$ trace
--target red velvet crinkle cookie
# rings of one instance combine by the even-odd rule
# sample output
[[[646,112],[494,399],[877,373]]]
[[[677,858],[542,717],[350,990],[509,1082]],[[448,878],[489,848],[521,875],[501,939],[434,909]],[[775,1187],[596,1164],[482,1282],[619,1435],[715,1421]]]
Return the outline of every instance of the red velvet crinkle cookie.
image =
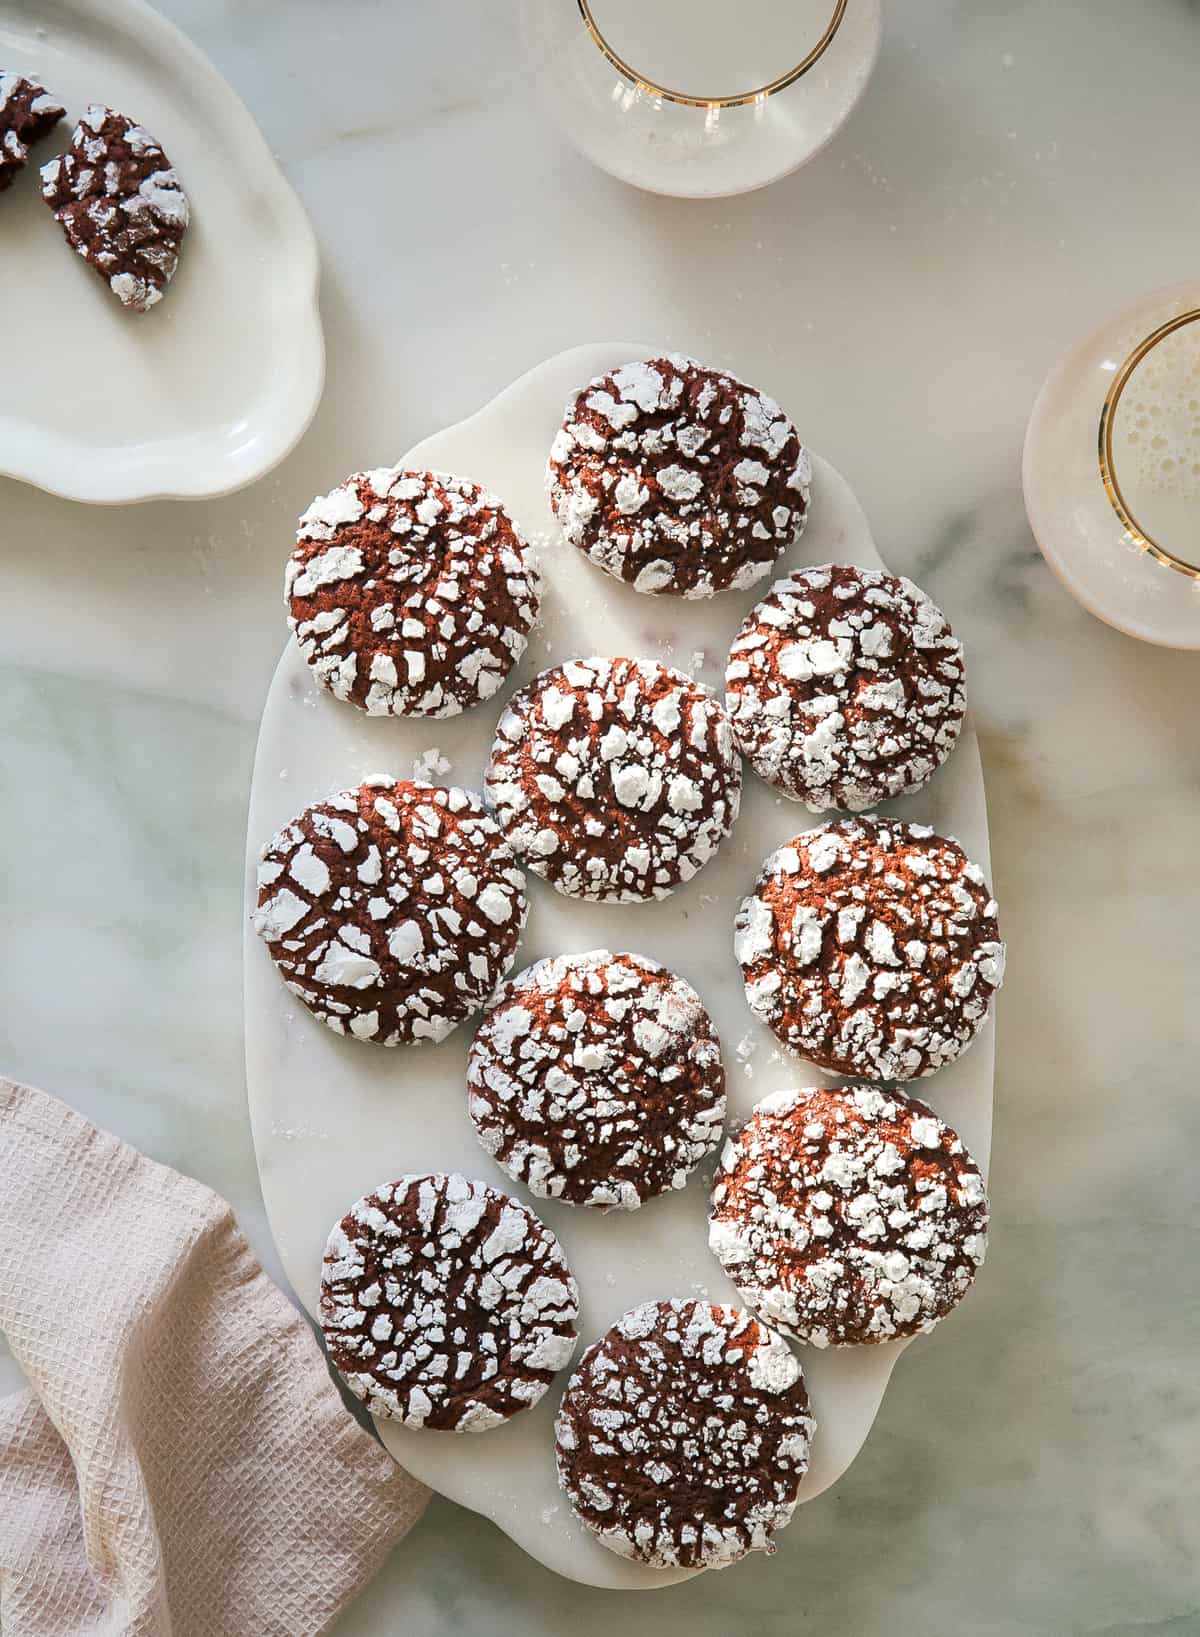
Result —
[[[800,1364],[782,1337],[749,1315],[731,1307],[677,1300],[647,1303],[630,1311],[585,1353],[564,1394],[555,1429],[560,1482],[579,1518],[608,1549],[657,1567],[724,1568],[754,1550],[773,1551],[772,1535],[791,1520],[814,1429]]]
[[[726,675],[726,703],[741,749],[764,780],[817,813],[840,807],[858,811],[922,787],[940,767],[957,743],[965,708],[963,652],[939,607],[911,581],[872,570],[831,564],[802,570],[779,582],[748,616],[731,647]]]
[[[498,497],[460,477],[396,467],[356,473],[328,494],[315,500],[300,520],[297,542],[285,575],[290,626],[317,679],[336,696],[374,715],[450,717],[493,696],[523,653],[539,607],[540,579],[524,542]]]
[[[784,1043],[820,1067],[852,1077],[906,1081],[933,1073],[969,1046],[987,1017],[992,996],[1003,980],[1005,951],[997,933],[996,908],[981,871],[954,841],[927,828],[873,816],[827,824],[798,836],[766,859],[753,894],[743,902],[735,922],[735,954],[742,968],[749,1006]]]
[[[90,105],[74,130],[69,151],[41,168],[42,192],[72,248],[90,264],[126,308],[142,313],[160,301],[176,270],[181,242],[190,220],[189,204],[178,175],[155,139],[142,127],[124,115],[101,105]]]
[[[510,844],[532,869],[567,896],[599,900],[634,901],[665,898],[710,860],[736,820],[741,793],[741,765],[725,710],[706,688],[679,672],[649,660],[591,658],[549,669],[510,701],[499,723],[485,789]]]
[[[774,401],[726,373],[706,368],[687,357],[673,355],[630,363],[590,383],[573,399],[550,453],[546,482],[550,503],[568,540],[608,573],[644,592],[698,598],[756,583],[800,533],[806,521],[812,465],[793,424]]]
[[[508,1173],[537,1195],[575,1204],[632,1210],[654,1196],[685,1185],[692,1170],[719,1142],[725,1112],[725,1078],[718,1037],[698,995],[687,982],[645,956],[599,950],[538,961],[505,985],[490,1002],[472,1044],[467,1073],[469,1111],[484,1147]]]
[[[27,163],[30,147],[47,135],[64,115],[65,109],[53,99],[41,85],[16,72],[0,70],[0,192],[10,187],[18,173]]]
[[[492,820],[473,793],[378,777],[308,808],[266,844],[258,871],[259,894],[254,923],[290,989],[333,1031],[390,1046],[421,1040],[440,1041],[483,1004],[511,965],[527,914],[524,876]]]
[[[374,1413],[416,1428],[478,1433],[499,1425],[538,1401],[575,1349],[578,1290],[556,1237],[526,1206],[482,1184],[455,1174],[406,1175],[359,1200],[331,1233],[324,1256],[319,1316],[331,1358],[347,1387]]]
[[[989,1211],[983,1178],[958,1136],[924,1104],[895,1091],[859,1086],[780,1091],[761,1102],[741,1132],[727,1143],[711,1200],[710,1247],[745,1300],[762,1319],[817,1347],[881,1342],[929,1331],[963,1299],[985,1257]]]

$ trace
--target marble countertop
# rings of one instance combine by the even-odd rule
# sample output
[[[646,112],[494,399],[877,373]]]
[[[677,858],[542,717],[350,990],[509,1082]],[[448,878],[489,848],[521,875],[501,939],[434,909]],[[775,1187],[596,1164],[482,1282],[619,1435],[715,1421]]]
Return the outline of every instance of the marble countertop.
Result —
[[[290,460],[254,489],[223,501],[98,511],[0,482],[5,556],[0,760],[4,826],[1,1063],[229,1197],[268,1267],[278,1268],[262,1212],[243,1099],[239,955],[244,814],[258,714],[283,635],[279,585],[295,515],[349,468],[386,462],[427,432],[467,414],[536,360],[582,340],[637,333],[733,368],[774,393],[856,488],[885,557],[944,602],[966,642],[991,803],[994,877],[1012,962],[999,1011],[991,1255],[978,1289],[953,1321],[905,1355],[864,1453],[838,1486],[797,1515],[785,1553],[634,1602],[555,1580],[480,1519],[439,1500],[341,1625],[339,1634],[600,1636],[620,1624],[680,1637],[812,1631],[835,1637],[1200,1632],[1200,1462],[1197,1025],[1197,657],[1138,646],[1077,610],[1040,561],[1025,521],[1019,486],[1020,441],[1035,392],[1054,357],[1088,326],[1144,289],[1194,275],[1199,261],[1200,7],[1185,0],[914,0],[891,6],[880,67],[858,113],[812,166],[762,194],[702,205],[643,197],[591,169],[542,121],[524,77],[511,5],[387,6],[376,0],[172,0],[165,8],[211,56],[254,110],[312,216],[322,248],[330,380],[318,419]]]

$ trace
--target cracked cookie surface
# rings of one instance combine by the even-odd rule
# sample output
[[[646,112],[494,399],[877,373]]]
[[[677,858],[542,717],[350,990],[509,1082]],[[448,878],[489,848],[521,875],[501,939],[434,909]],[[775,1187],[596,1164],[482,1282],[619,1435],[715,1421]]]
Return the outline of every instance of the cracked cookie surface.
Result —
[[[649,1302],[628,1312],[584,1354],[564,1393],[556,1425],[559,1480],[579,1518],[609,1550],[650,1565],[722,1569],[754,1550],[773,1551],[773,1534],[792,1518],[814,1428],[800,1363],[781,1336],[747,1313],[701,1300]]]
[[[678,354],[629,363],[591,382],[573,399],[550,453],[546,480],[551,506],[568,540],[602,569],[643,592],[698,598],[755,584],[802,531],[807,516],[812,468],[795,428],[776,402],[734,377]]]
[[[285,588],[290,626],[315,676],[334,696],[372,714],[441,718],[455,715],[493,697],[523,653],[539,609],[540,579],[523,539],[499,498],[472,482],[454,475],[394,467],[356,473],[311,505],[300,520],[296,547],[288,563]]]
[[[594,658],[572,661],[544,672],[510,701],[498,725],[485,790],[509,843],[530,868],[567,896],[599,900],[634,901],[665,898],[709,861],[736,821],[741,795],[741,764],[725,709],[707,689],[678,671],[646,659]]]
[[[538,1401],[575,1349],[578,1290],[556,1237],[528,1207],[489,1187],[454,1173],[405,1176],[360,1199],[330,1233],[323,1262],[320,1319],[331,1357],[347,1387],[374,1413],[413,1427],[464,1433],[490,1430]]]
[[[691,1172],[719,1141],[725,1114],[725,1076],[718,1037],[708,1014],[692,985],[646,956],[599,950],[540,960],[504,985],[489,1004],[472,1043],[467,1069],[468,1109],[484,1148],[506,1172],[538,1195],[574,1204],[632,1210],[656,1195],[685,1186]]]
[[[726,703],[740,748],[761,778],[818,814],[835,807],[859,811],[922,787],[945,761],[957,742],[966,708],[962,649],[940,610],[912,581],[847,565],[829,564],[800,571],[777,583],[747,617],[731,646],[726,673]]]
[[[746,1302],[764,1320],[816,1346],[876,1343],[929,1331],[963,1299],[987,1253],[988,1205],[983,1177],[956,1133],[920,1101],[881,1087],[857,1086],[781,1091],[760,1102],[741,1131],[727,1142],[713,1188],[709,1245]]]
[[[440,1041],[482,1006],[511,965],[527,914],[524,875],[479,799],[471,792],[379,777],[309,807],[265,845],[258,871],[258,904],[252,920],[288,986],[321,1021],[339,1033],[391,1046],[422,1040]]]
[[[181,243],[190,219],[190,207],[178,175],[157,141],[142,127],[123,114],[101,105],[90,105],[76,127],[68,151],[41,168],[42,192],[71,247],[95,270],[125,307],[142,314],[160,301],[177,268]]]
[[[45,137],[64,116],[66,110],[38,83],[13,71],[0,70],[0,191],[7,190],[27,163],[31,146]]]
[[[866,816],[824,825],[797,836],[766,859],[753,894],[743,902],[736,916],[734,942],[750,1008],[785,1044],[816,1065],[848,1076],[904,1082],[931,1074],[967,1049],[987,1018],[992,996],[1003,980],[1005,951],[998,934],[996,907],[982,873],[956,842],[922,826]]]

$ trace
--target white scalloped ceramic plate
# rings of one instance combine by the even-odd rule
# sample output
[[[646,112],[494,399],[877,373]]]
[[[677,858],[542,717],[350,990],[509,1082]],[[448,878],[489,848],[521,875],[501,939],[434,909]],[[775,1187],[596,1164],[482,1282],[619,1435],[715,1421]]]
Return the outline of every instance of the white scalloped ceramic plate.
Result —
[[[248,931],[245,968],[247,1074],[251,1116],[266,1207],[285,1268],[307,1309],[316,1313],[322,1251],[329,1228],[360,1194],[404,1172],[455,1169],[521,1193],[481,1150],[466,1112],[464,1065],[471,1029],[465,1026],[441,1046],[387,1050],[338,1037],[307,1014],[282,986],[266,951]],[[503,495],[528,534],[542,541],[547,584],[542,621],[515,684],[554,661],[591,652],[646,654],[720,683],[726,648],[761,589],[698,603],[641,596],[604,575],[563,542],[552,524],[542,487],[545,457],[568,395],[589,379],[650,349],[607,343],[560,354],[523,377],[474,417],[417,445],[405,462],[468,474]],[[544,955],[604,946],[647,952],[688,977],[704,999],[721,1033],[729,1079],[730,1122],[737,1123],[770,1091],[824,1078],[780,1052],[746,1007],[731,945],[733,915],[767,852],[816,820],[746,772],[741,817],[719,855],[693,881],[661,904],[607,906],[571,902],[530,876],[531,915],[517,967]],[[435,744],[453,764],[447,780],[479,788],[500,702],[443,723],[368,719],[316,688],[293,642],[284,651],[263,715],[250,805],[246,891],[249,916],[259,846],[314,797],[380,770],[410,778],[414,758]],[[556,1487],[551,1428],[565,1372],[541,1403],[505,1427],[476,1437],[421,1433],[378,1421],[383,1442],[407,1468],[453,1499],[492,1518],[526,1551],[560,1573],[602,1587],[653,1588],[686,1576],[629,1563],[597,1544],[577,1522]],[[581,1335],[588,1343],[640,1300],[707,1292],[716,1300],[737,1300],[706,1246],[709,1165],[683,1190],[629,1213],[604,1214],[530,1199],[562,1241],[582,1288]],[[846,1471],[872,1424],[901,1345],[802,1354],[819,1428],[801,1498],[811,1499]],[[953,758],[925,791],[894,809],[958,836],[981,866],[990,864],[985,796],[975,735],[968,723]],[[817,458],[809,526],[780,568],[835,559],[882,567],[862,512],[842,477]],[[918,1088],[987,1167],[991,1130],[993,1039],[990,1023],[969,1053]],[[779,1537],[781,1551],[804,1538],[799,1520]]]
[[[0,200],[0,236],[7,294],[0,312],[0,349],[8,388],[0,421],[0,472],[75,500],[106,503],[224,494],[258,479],[290,451],[316,410],[323,383],[323,345],[317,301],[317,252],[310,224],[250,114],[208,61],[176,28],[139,0],[0,0],[0,66],[38,78],[67,108],[67,118],[32,151],[30,163]],[[129,314],[70,248],[39,194],[38,166],[66,149],[75,121],[89,101],[103,101],[139,120],[160,140],[188,191],[193,213],[176,276],[161,303],[146,315]]]

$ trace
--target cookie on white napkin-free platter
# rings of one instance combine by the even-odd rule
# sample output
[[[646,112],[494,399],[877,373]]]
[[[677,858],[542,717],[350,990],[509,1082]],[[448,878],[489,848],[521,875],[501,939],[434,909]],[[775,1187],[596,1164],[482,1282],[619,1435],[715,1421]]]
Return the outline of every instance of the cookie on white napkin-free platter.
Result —
[[[471,419],[437,434],[403,456],[403,465],[457,473],[496,492],[540,552],[545,580],[542,615],[525,656],[495,702],[446,720],[369,719],[321,689],[294,642],[284,652],[264,710],[250,807],[247,866],[246,1035],[250,1107],[265,1202],[286,1271],[310,1312],[316,1315],[325,1236],[351,1203],[381,1183],[410,1173],[457,1171],[519,1196],[522,1190],[482,1149],[468,1111],[466,1068],[472,1028],[465,1025],[441,1045],[388,1050],[335,1036],[287,992],[249,924],[259,851],[269,837],[311,801],[380,772],[481,788],[502,700],[551,664],[593,653],[636,655],[674,666],[722,692],[727,651],[742,621],[772,581],[698,602],[645,596],[603,573],[561,537],[550,514],[543,485],[546,459],[569,397],[586,381],[654,350],[630,343],[576,347],[531,371]],[[825,1077],[788,1055],[748,1010],[732,948],[734,917],[768,853],[815,821],[746,769],[740,818],[714,859],[662,903],[591,903],[566,898],[530,876],[531,913],[514,972],[540,958],[601,948],[636,951],[669,967],[694,986],[719,1031],[728,1075],[729,1129],[738,1127],[764,1095]],[[647,1589],[684,1578],[687,1571],[646,1568],[605,1550],[574,1517],[555,1477],[554,1417],[570,1372],[564,1370],[540,1402],[508,1425],[471,1438],[416,1431],[380,1420],[379,1432],[398,1460],[441,1492],[490,1517],[530,1554],[564,1575],[599,1586]],[[530,1202],[560,1240],[581,1288],[580,1336],[588,1346],[638,1303],[702,1296],[742,1306],[707,1246],[710,1160],[683,1186],[630,1211],[605,1213],[530,1196]],[[865,1348],[800,1351],[817,1430],[800,1500],[811,1499],[844,1473],[869,1430],[904,1342]],[[976,740],[968,718],[954,753],[925,789],[890,806],[899,815],[956,837],[984,871],[989,867],[987,814]],[[830,560],[883,568],[865,518],[843,478],[815,457],[808,527],[776,564],[776,575]],[[920,1098],[959,1133],[977,1162],[986,1169],[991,1133],[993,1025],[988,1022],[970,1052],[919,1085]],[[781,1551],[803,1542],[803,1514],[778,1538]]]

